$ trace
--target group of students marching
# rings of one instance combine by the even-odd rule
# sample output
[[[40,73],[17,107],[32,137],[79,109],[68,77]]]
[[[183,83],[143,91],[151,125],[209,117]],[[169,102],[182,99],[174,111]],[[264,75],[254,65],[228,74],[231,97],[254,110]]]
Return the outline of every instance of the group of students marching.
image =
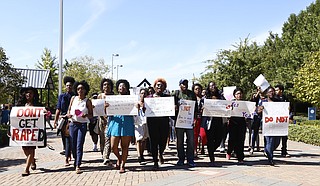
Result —
[[[228,136],[228,145],[226,158],[230,159],[232,154],[235,154],[239,164],[243,164],[244,156],[244,145],[246,133],[246,129],[248,122],[252,123],[252,127],[248,130],[252,130],[251,151],[253,154],[261,123],[261,115],[263,108],[261,103],[267,101],[287,101],[282,94],[275,95],[275,89],[271,87],[267,89],[267,97],[264,97],[259,88],[251,101],[255,101],[257,108],[254,116],[252,122],[243,117],[233,117],[228,118],[226,126],[222,117],[214,117],[202,116],[203,107],[205,99],[224,99],[223,94],[217,87],[215,82],[211,81],[205,89],[198,83],[192,85],[192,90],[188,90],[188,80],[182,78],[179,82],[179,89],[168,94],[166,80],[162,78],[157,78],[154,82],[153,86],[146,89],[140,89],[139,95],[140,99],[136,105],[138,112],[137,116],[127,115],[116,115],[94,116],[93,111],[94,107],[91,100],[88,95],[90,87],[86,81],[75,81],[73,77],[65,76],[64,81],[66,92],[59,95],[54,121],[54,123],[61,135],[65,158],[65,166],[70,166],[71,154],[74,160],[73,165],[77,174],[82,173],[81,164],[82,162],[84,142],[88,127],[94,143],[94,151],[97,151],[97,147],[98,135],[100,140],[100,151],[103,157],[103,163],[106,165],[112,165],[122,173],[126,172],[126,163],[129,151],[129,146],[133,138],[136,141],[139,161],[142,165],[145,161],[143,156],[145,148],[148,148],[152,157],[154,170],[159,169],[159,165],[165,162],[163,155],[167,145],[170,132],[171,131],[170,120],[175,119],[178,114],[174,117],[165,116],[149,117],[145,117],[145,98],[174,97],[175,110],[179,113],[179,106],[186,100],[190,100],[195,101],[194,118],[192,125],[185,127],[175,125],[176,142],[178,161],[176,166],[182,166],[186,164],[191,167],[196,166],[195,161],[198,152],[197,148],[200,138],[203,145],[206,144],[211,166],[215,166],[215,158],[214,153],[226,137],[225,127],[227,126]],[[115,89],[118,92],[113,92],[114,88],[114,84],[112,80],[103,78],[100,84],[101,93],[93,95],[93,99],[104,99],[108,96],[113,95],[130,95],[130,85],[127,80],[121,79],[116,82]],[[20,91],[21,97],[19,104],[21,106],[40,106],[39,99],[36,89],[30,88]],[[273,152],[280,141],[280,137],[269,136],[265,136],[265,152],[271,166],[274,165],[273,158]],[[35,146],[22,147],[27,157],[27,166],[22,176],[28,176],[30,173],[29,168],[36,169],[35,158],[34,160]],[[243,100],[243,90],[237,87],[233,92],[234,100]],[[113,163],[109,158],[112,151],[117,158]],[[277,85],[278,92],[283,92],[283,86]],[[104,110],[110,106],[108,102],[104,102]],[[286,146],[282,150],[283,155],[287,155]],[[284,136],[282,145],[286,145],[286,140]],[[185,143],[187,148],[183,148]],[[119,149],[120,144],[121,152]]]

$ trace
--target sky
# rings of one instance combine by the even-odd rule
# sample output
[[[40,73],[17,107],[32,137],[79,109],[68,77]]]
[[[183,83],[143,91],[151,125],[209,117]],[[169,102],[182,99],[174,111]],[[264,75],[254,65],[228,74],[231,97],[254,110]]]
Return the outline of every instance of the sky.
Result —
[[[281,34],[282,27],[292,13],[297,14],[316,0],[270,0],[266,1],[252,0],[235,1],[227,0],[63,0],[63,7],[63,59],[69,59],[84,56],[92,56],[95,60],[104,59],[105,63],[111,66],[113,53],[120,55],[113,58],[114,67],[123,66],[113,70],[113,78],[127,79],[131,86],[137,86],[145,77],[152,85],[156,78],[161,77],[166,79],[169,90],[179,89],[179,80],[184,78],[189,80],[189,87],[193,77],[199,77],[205,70],[207,60],[215,59],[217,53],[222,50],[233,49],[233,46],[248,37],[252,41],[262,44],[270,32]],[[17,68],[35,68],[35,64],[40,61],[44,48],[51,50],[53,56],[59,58],[60,0],[1,0],[1,9],[0,14],[2,25],[0,32],[0,47],[4,48],[10,63]],[[106,77],[112,77],[109,72]]]

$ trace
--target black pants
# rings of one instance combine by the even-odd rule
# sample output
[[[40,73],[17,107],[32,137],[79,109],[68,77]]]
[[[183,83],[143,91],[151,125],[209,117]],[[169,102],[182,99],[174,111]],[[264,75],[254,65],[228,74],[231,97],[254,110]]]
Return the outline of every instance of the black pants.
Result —
[[[287,154],[287,144],[288,136],[282,136],[281,138],[282,144],[281,155],[283,155],[283,156]]]
[[[222,120],[222,118],[214,117],[213,117],[211,121],[211,124],[209,130],[206,129],[207,141],[207,147],[210,160],[210,162],[215,162],[214,153],[220,145],[222,140],[224,136],[224,131]]]
[[[157,163],[158,161],[158,152],[162,155],[165,149],[169,133],[169,117],[149,117],[151,118],[147,118],[147,123],[148,127],[149,135],[151,150],[152,155],[154,163]]]
[[[234,149],[235,154],[236,153],[238,161],[243,161],[244,157],[244,145],[246,130],[246,123],[244,119],[243,120],[243,121],[239,120],[235,121],[231,118],[229,122],[229,124],[228,128],[229,134],[228,147],[227,154],[231,154]]]

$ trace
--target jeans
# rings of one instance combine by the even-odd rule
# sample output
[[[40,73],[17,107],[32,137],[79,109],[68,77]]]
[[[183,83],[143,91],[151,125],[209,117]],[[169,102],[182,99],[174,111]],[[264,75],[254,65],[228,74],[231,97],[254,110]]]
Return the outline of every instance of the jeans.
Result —
[[[271,161],[273,160],[273,151],[279,146],[280,142],[280,137],[276,136],[265,136],[265,140],[266,142],[265,147],[265,151],[268,157],[268,160]]]
[[[71,148],[72,150],[72,145],[71,138],[68,136],[66,136],[65,139],[65,156],[66,158],[71,157],[71,153],[72,151]]]
[[[72,143],[72,152],[74,159],[74,166],[78,167],[79,165],[80,167],[81,163],[83,155],[83,147],[87,130],[87,123],[75,123],[71,122],[69,128],[71,141]]]
[[[177,149],[179,161],[183,161],[182,162],[185,160],[185,156],[187,156],[187,161],[190,163],[192,163],[194,159],[194,133],[193,129],[190,129],[176,128],[177,142]],[[187,150],[185,154],[184,145],[184,135],[186,132],[187,140],[186,138],[187,144]]]

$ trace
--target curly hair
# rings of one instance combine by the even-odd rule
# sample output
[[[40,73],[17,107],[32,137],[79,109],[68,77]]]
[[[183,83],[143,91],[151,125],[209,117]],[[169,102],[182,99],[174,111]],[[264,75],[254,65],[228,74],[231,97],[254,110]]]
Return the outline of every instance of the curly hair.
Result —
[[[86,91],[85,94],[87,96],[90,90],[90,87],[88,83],[84,80],[83,80],[79,82],[78,81],[73,84],[73,91],[75,92],[76,96],[78,96],[77,89],[78,86],[81,85],[85,88]]]
[[[73,84],[75,83],[75,79],[73,77],[69,76],[65,76],[63,80],[65,86],[69,81],[72,85]]]
[[[165,79],[163,78],[157,78],[154,82],[153,88],[154,87],[156,87],[156,85],[159,81],[160,82],[163,84],[165,90],[167,87],[167,83]]]
[[[108,82],[108,83],[111,87],[111,92],[113,92],[114,86],[113,81],[111,79],[103,78],[100,83],[100,89],[102,93],[103,91],[103,86],[104,82]]]
[[[22,88],[20,91],[19,100],[18,98],[17,106],[25,106],[27,102],[26,95],[26,91],[28,90],[32,90],[33,92],[33,106],[42,106],[42,105],[39,101],[39,97],[38,90],[36,88],[30,87],[26,87],[28,88]]]
[[[124,79],[119,79],[116,83],[116,88],[118,93],[118,90],[119,86],[122,82],[124,84],[127,90],[127,95],[130,95],[130,90],[129,92],[130,85],[128,81]]]

